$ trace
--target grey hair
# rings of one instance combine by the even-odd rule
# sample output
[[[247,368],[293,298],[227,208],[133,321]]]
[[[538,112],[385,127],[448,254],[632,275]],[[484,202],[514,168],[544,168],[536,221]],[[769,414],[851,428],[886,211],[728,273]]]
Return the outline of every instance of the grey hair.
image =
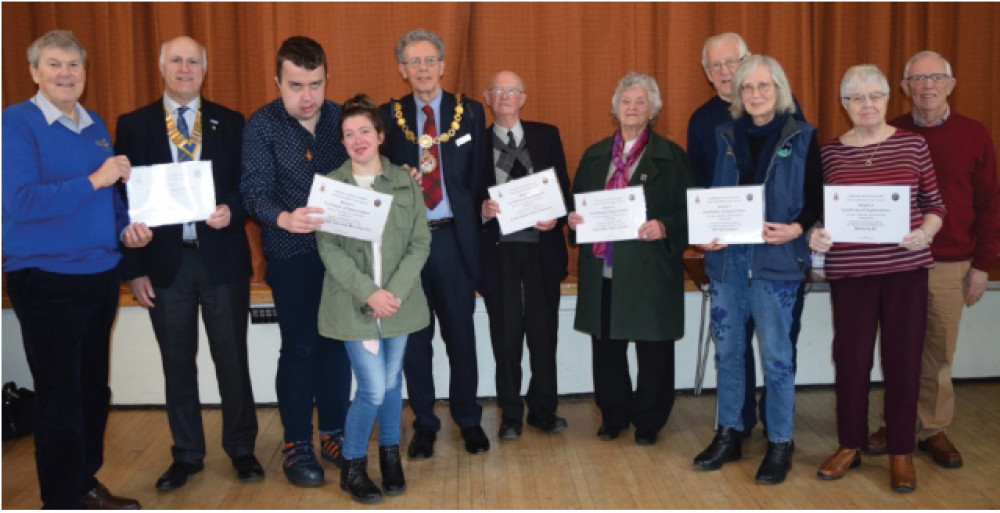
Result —
[[[845,98],[849,96],[851,92],[860,85],[874,82],[881,87],[882,91],[887,95],[891,94],[886,76],[877,66],[870,64],[859,64],[848,69],[843,76],[840,88],[840,94],[841,98]]]
[[[905,79],[909,77],[912,64],[918,60],[925,57],[932,57],[940,59],[944,62],[946,75],[953,78],[953,71],[950,62],[937,52],[929,50],[925,50],[918,53],[911,57],[905,66],[903,78]]]
[[[519,87],[522,92],[526,92],[526,86],[524,81],[522,77],[515,72],[507,70],[502,71],[498,72],[491,76],[488,82],[487,92],[495,86],[496,80],[499,74],[506,71],[514,75],[517,80]]]
[[[403,62],[405,58],[404,52],[406,47],[411,44],[423,41],[429,42],[435,46],[438,52],[438,56],[440,60],[444,60],[445,56],[445,49],[444,44],[440,37],[435,33],[431,31],[422,28],[418,28],[403,35],[395,47],[395,51],[396,57],[399,62]]]
[[[710,46],[730,40],[734,41],[737,45],[740,59],[742,59],[751,55],[747,45],[743,38],[739,34],[732,32],[727,32],[712,36],[706,39],[703,45],[702,52],[702,58],[701,63],[706,72],[709,72],[707,50]]]
[[[624,76],[617,84],[611,103],[611,114],[616,121],[620,121],[618,118],[618,110],[622,95],[628,90],[638,86],[642,86],[646,89],[650,103],[650,122],[653,122],[657,117],[663,105],[658,85],[655,79],[650,75],[641,72],[631,71]]]
[[[747,76],[753,72],[760,66],[765,66],[769,71],[775,86],[777,95],[775,109],[775,114],[793,114],[796,110],[789,82],[780,64],[772,57],[764,55],[751,55],[745,59],[736,71],[733,78],[733,86],[734,90],[733,99],[730,106],[730,113],[735,120],[743,115],[745,109],[742,99],[742,89],[743,83]]]
[[[202,66],[204,71],[207,71],[207,52],[204,46],[199,43],[192,38],[189,38],[197,45],[200,50]],[[167,45],[172,42],[179,38],[175,38],[165,42],[161,45],[161,49],[159,57],[159,66],[161,67],[165,64],[166,60],[166,53]]]
[[[49,48],[57,48],[66,51],[77,51],[81,56],[83,65],[86,66],[87,54],[82,45],[72,32],[67,30],[51,30],[34,41],[28,48],[26,54],[29,62],[33,68],[37,69],[42,50]]]

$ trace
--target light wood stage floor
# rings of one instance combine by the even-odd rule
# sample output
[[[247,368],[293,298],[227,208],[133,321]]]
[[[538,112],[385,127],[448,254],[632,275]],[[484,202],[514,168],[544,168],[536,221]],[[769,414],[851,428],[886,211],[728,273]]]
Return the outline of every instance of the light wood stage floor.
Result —
[[[594,436],[600,423],[598,412],[591,399],[566,399],[558,412],[568,420],[569,428],[561,434],[548,435],[526,426],[521,440],[497,443],[499,411],[495,403],[485,402],[483,425],[493,445],[487,454],[474,456],[465,452],[456,426],[450,420],[446,405],[437,405],[443,424],[432,460],[403,461],[409,488],[403,496],[387,498],[376,507],[383,509],[964,509],[1000,508],[1000,382],[958,384],[957,422],[948,433],[965,458],[963,468],[947,470],[936,465],[918,449],[914,456],[919,486],[912,494],[898,494],[889,489],[888,457],[863,457],[862,465],[839,481],[825,482],[814,475],[821,462],[837,448],[833,389],[803,390],[797,393],[794,466],[785,484],[761,487],[752,480],[767,446],[759,427],[744,447],[744,459],[713,473],[694,470],[691,459],[712,440],[716,396],[678,396],[671,418],[653,447],[635,445],[632,429],[610,443]],[[262,407],[257,410],[260,427],[256,453],[268,473],[263,482],[240,484],[220,446],[221,416],[216,408],[204,412],[208,449],[204,471],[194,476],[183,489],[166,493],[155,491],[154,482],[170,463],[171,439],[164,410],[113,410],[107,430],[104,466],[97,477],[115,493],[136,498],[148,509],[362,509],[339,489],[339,471],[324,461],[328,483],[321,488],[305,489],[290,485],[281,472],[281,423],[276,407]],[[28,437],[2,443],[2,505],[4,509],[38,508],[40,503],[33,458],[33,441]],[[404,407],[403,449],[411,436],[412,414]],[[376,443],[369,451],[371,477],[379,484]],[[881,406],[881,389],[872,393],[872,405]]]

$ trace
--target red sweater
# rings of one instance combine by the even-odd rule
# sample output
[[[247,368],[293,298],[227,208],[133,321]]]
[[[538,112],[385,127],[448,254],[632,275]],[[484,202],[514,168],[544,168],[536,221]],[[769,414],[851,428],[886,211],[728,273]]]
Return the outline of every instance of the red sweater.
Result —
[[[1000,251],[1000,187],[995,150],[988,131],[981,123],[952,111],[945,123],[934,127],[919,127],[914,122],[910,112],[892,120],[890,124],[923,135],[928,145],[935,170],[939,189],[948,210],[942,229],[935,237],[931,249],[935,260],[952,262],[971,260],[974,268],[989,272]]]

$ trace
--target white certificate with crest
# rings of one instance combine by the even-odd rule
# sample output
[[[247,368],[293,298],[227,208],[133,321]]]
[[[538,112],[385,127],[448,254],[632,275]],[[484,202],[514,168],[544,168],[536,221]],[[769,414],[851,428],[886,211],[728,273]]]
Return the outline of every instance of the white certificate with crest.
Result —
[[[151,227],[207,220],[216,208],[212,161],[187,161],[183,162],[131,167],[130,179],[125,183],[129,204],[129,216],[132,223],[142,222]]]
[[[560,218],[567,214],[559,182],[553,168],[546,170],[528,175],[488,189],[490,198],[499,204],[498,220],[501,232],[505,235],[534,226],[536,222]]]
[[[903,185],[864,185],[850,186],[824,185],[824,223],[826,230],[830,232],[833,242],[854,243],[885,243],[898,244],[910,231],[910,187]]]
[[[762,233],[764,220],[764,194],[762,185],[718,187],[704,189],[687,189],[687,213],[690,244],[709,244],[715,239],[724,244],[764,244]]]
[[[392,195],[377,192],[331,179],[320,175],[315,175],[307,203],[308,207],[317,207],[325,209],[321,216],[323,220],[321,231],[367,241],[376,241],[381,237],[393,199]]]
[[[584,243],[605,242],[638,239],[638,228],[646,221],[646,203],[643,188],[638,186],[575,194],[576,212],[582,216],[584,222],[576,226],[576,243]]]

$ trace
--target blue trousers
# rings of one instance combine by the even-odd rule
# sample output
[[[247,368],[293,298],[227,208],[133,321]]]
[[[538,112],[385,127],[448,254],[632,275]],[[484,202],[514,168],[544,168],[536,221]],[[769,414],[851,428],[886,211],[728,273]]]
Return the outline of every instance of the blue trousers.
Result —
[[[274,259],[267,262],[266,278],[273,294],[281,337],[281,345],[276,378],[276,389],[280,416],[285,430],[284,437],[285,442],[312,440],[312,414],[314,406],[318,412],[319,430],[327,432],[342,432],[348,407],[351,384],[350,362],[342,342],[321,336],[318,332],[318,312],[325,270],[317,251],[284,259]]]
[[[350,359],[357,383],[357,389],[346,416],[343,454],[345,459],[356,459],[364,457],[367,453],[367,446],[374,423],[378,421],[378,442],[380,446],[398,446],[400,442],[402,399],[402,367],[408,335],[380,339],[378,354],[373,354],[364,348],[361,341],[345,341],[345,347]]]

